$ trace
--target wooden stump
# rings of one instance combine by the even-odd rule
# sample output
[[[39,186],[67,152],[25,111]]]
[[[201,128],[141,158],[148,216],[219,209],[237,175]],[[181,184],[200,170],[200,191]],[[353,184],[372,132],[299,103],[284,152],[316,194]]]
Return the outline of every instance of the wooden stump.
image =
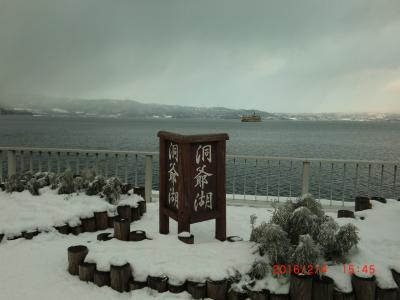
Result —
[[[118,206],[117,209],[118,214],[121,218],[129,220],[130,223],[132,220],[131,207],[127,205],[122,205],[124,206]]]
[[[97,240],[100,241],[107,241],[112,239],[111,234],[112,233],[102,233],[97,235]]]
[[[73,234],[74,235],[78,235],[82,233],[83,232],[83,228],[82,225],[76,225],[78,226],[69,227],[69,232]]]
[[[175,294],[183,292],[186,290],[186,283],[184,282],[180,284],[176,283],[172,283],[168,282],[168,291]]]
[[[141,215],[140,214],[140,208],[138,207],[131,207],[131,213],[132,221],[135,221],[140,220]]]
[[[187,290],[191,296],[195,299],[199,299],[206,298],[207,293],[207,289],[205,281],[204,283],[191,281],[188,280],[187,283]]]
[[[376,289],[376,283],[375,276],[368,278],[357,277],[354,273],[351,280],[354,293],[356,299],[370,300],[374,300],[375,299]]]
[[[125,263],[127,264],[121,266],[117,266],[111,265],[110,272],[110,284],[111,288],[119,292],[129,291],[129,280],[131,276],[132,272],[129,263]]]
[[[95,232],[96,230],[96,224],[94,216],[89,218],[85,218],[81,219],[82,226],[83,232]]]
[[[290,289],[289,291],[291,300],[311,300],[312,298],[312,276],[306,275],[300,275],[292,274],[290,277]]]
[[[267,290],[263,290],[259,291],[251,291],[250,298],[252,300],[268,300],[269,298],[269,291]]]
[[[55,228],[59,233],[64,234],[68,234],[69,232],[69,227],[66,223],[65,225],[57,226],[55,226]]]
[[[349,210],[338,210],[337,217],[340,218],[355,218],[354,212]]]
[[[127,241],[129,240],[130,230],[130,223],[128,219],[124,219],[119,217],[116,217],[114,220],[114,237],[118,239],[123,241]]]
[[[361,196],[357,196],[355,199],[355,211],[360,211],[368,209],[370,209],[370,201],[369,197]]]
[[[138,202],[139,206],[139,212],[140,216],[144,216],[143,215],[146,211],[146,202],[144,201],[140,201]]]
[[[145,196],[145,187],[143,186],[137,186],[135,187],[134,188],[134,194],[141,196],[144,200],[146,199]]]
[[[399,288],[398,291],[398,299],[400,299],[400,273],[392,269],[391,271],[392,273],[393,278]]]
[[[110,286],[111,282],[110,281],[110,271],[101,271],[95,270],[94,273],[94,278],[93,280],[94,284],[95,284],[100,287],[103,286]]]
[[[130,236],[129,240],[132,241],[141,241],[145,239],[146,239],[146,235],[145,231],[138,230],[130,232]]]
[[[387,200],[386,199],[382,197],[374,196],[375,197],[371,197],[371,201],[372,200],[378,201],[382,203],[387,203]]]
[[[108,218],[107,211],[102,211],[104,212],[94,212],[94,215],[96,227],[97,230],[104,230],[108,228]]]
[[[115,216],[108,216],[108,228],[113,228],[114,226],[114,220]]]
[[[355,300],[355,298],[353,292],[351,292],[347,293],[335,290],[334,289],[333,295],[333,299],[336,300]]]
[[[147,281],[141,282],[143,281],[136,281],[132,279],[131,279],[129,283],[130,286],[130,290],[135,290],[145,288],[147,285]]]
[[[228,291],[228,299],[231,300],[246,300],[248,297],[248,293],[245,291],[237,291],[232,289]]]
[[[178,239],[183,242],[187,244],[194,244],[194,236],[192,233],[191,235],[187,237],[183,236],[183,237],[178,235]]]
[[[28,240],[31,240],[33,237],[38,235],[39,233],[39,231],[35,230],[37,231],[32,231],[28,232],[26,231],[22,232],[22,237]]]
[[[226,299],[227,294],[228,290],[228,285],[227,280],[214,281],[208,280],[207,283],[207,297],[213,299],[219,300],[223,300]]]
[[[148,276],[148,278],[147,283],[149,288],[156,290],[160,293],[162,293],[168,291],[168,277],[164,276]]]
[[[4,234],[0,234],[0,244],[2,240],[4,238]]]
[[[96,264],[94,263],[81,262],[79,265],[79,278],[81,281],[92,282],[93,282],[94,278],[94,273],[96,269]]]
[[[79,273],[79,264],[83,262],[85,258],[88,253],[88,249],[87,247],[82,245],[77,245],[79,246],[72,246],[68,248],[68,270],[71,275],[78,275]]]
[[[242,238],[238,236],[229,236],[228,238],[227,236],[227,241],[230,242],[236,242],[243,241],[243,238]]]
[[[318,299],[333,300],[333,296],[334,282],[332,279],[326,276],[322,276],[322,277],[318,276],[314,276],[312,286],[312,299]]]
[[[382,289],[378,287],[377,286],[376,293],[376,300],[396,300],[400,299],[398,296],[399,289],[398,288],[386,289]]]

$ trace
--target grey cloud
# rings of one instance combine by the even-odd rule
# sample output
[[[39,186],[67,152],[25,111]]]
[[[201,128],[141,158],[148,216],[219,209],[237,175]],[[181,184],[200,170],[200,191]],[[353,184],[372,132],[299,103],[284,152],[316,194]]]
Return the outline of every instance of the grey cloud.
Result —
[[[234,0],[212,1],[172,0],[168,1],[48,0],[0,0],[0,99],[10,94],[29,94],[68,97],[134,99],[139,101],[187,105],[257,108],[269,111],[305,112],[310,111],[342,111],[346,109],[353,111],[400,111],[399,94],[395,89],[387,90],[387,85],[400,79],[400,2],[396,0],[370,1],[244,1]]]

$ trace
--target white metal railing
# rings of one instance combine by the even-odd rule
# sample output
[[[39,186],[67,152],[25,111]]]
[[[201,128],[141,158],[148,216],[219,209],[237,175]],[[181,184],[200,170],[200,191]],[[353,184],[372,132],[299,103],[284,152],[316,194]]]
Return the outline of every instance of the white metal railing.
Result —
[[[311,192],[319,199],[327,199],[332,206],[332,201],[339,200],[343,203],[353,200],[356,195],[361,194],[391,198],[399,198],[399,189],[397,181],[397,171],[400,161],[374,161],[356,160],[300,158],[239,155],[227,155],[227,192],[233,200],[270,201],[280,201],[283,197],[288,198],[297,197],[304,193]],[[145,184],[147,201],[151,201],[151,191],[158,187],[158,167],[152,167],[158,163],[158,152],[79,149],[36,148],[18,147],[0,147],[0,182],[6,176],[25,171],[50,171],[58,173],[69,167],[77,174],[86,169],[93,169],[98,174],[106,176],[117,176],[126,182],[131,182],[135,184]]]
[[[145,176],[144,185],[145,187],[146,201],[150,202],[153,182],[152,170],[153,156],[159,154],[155,152],[137,151],[94,150],[92,149],[67,149],[45,148],[7,147],[0,147],[0,182],[3,181],[4,176],[10,176],[19,172],[30,171],[36,171],[40,172],[45,171],[59,173],[68,168],[72,169],[77,175],[83,170],[93,169],[97,174],[101,174],[107,177],[113,175],[125,180],[125,182],[131,181],[137,186],[140,180],[139,172],[140,166],[144,170]],[[145,157],[144,166],[142,166],[138,157]],[[114,168],[110,170],[112,161]],[[75,162],[75,166],[70,164]]]

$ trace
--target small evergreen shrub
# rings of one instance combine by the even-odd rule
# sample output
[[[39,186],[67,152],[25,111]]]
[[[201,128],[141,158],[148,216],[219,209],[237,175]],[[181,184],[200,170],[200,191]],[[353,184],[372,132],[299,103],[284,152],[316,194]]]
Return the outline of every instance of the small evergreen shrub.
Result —
[[[314,266],[318,261],[320,254],[319,247],[315,243],[310,235],[306,234],[299,237],[299,243],[292,253],[290,260],[290,264],[293,265],[305,266],[312,265]]]
[[[350,223],[345,225],[341,226],[337,234],[336,235],[336,239],[339,250],[342,258],[344,259],[352,247],[357,245],[360,239],[358,235],[357,228],[356,226]]]
[[[317,234],[318,228],[317,216],[312,213],[308,208],[304,206],[299,206],[301,207],[296,208],[291,215],[289,222],[289,226],[288,231],[289,237],[292,243],[296,245],[298,243],[300,235],[309,234],[314,237]]]
[[[267,223],[262,223],[260,226],[261,233],[257,236],[256,240],[259,244],[259,252],[268,256],[270,264],[286,264],[290,255],[290,251],[291,249],[290,245],[290,241],[286,233],[279,225]]]
[[[264,261],[260,260],[258,260],[254,262],[252,266],[249,274],[251,278],[253,278],[259,280],[265,277],[270,271],[270,267],[268,263]]]
[[[311,194],[307,193],[308,194],[305,194],[299,199],[295,205],[295,208],[301,207],[305,207],[307,208],[315,215],[320,219],[322,219],[324,216],[325,215],[323,210],[321,204],[317,201],[315,199]]]
[[[112,204],[116,204],[120,197],[121,191],[121,183],[118,178],[114,177],[110,177],[106,182],[106,183],[103,188],[102,192],[104,195],[107,201]]]
[[[75,193],[75,188],[73,174],[71,170],[72,169],[66,169],[59,177],[59,185],[58,194],[72,194],[74,191]]]
[[[106,184],[106,182],[104,178],[100,176],[96,176],[93,181],[89,182],[87,187],[86,190],[86,194],[90,196],[91,195],[97,195],[102,192],[104,187]]]
[[[35,178],[31,178],[28,183],[27,186],[27,187],[29,191],[32,195],[36,196],[40,195],[39,189],[41,186],[37,179]]]
[[[319,244],[321,248],[322,253],[326,259],[331,260],[335,257],[341,256],[337,249],[336,234],[339,228],[339,226],[331,217],[325,216],[323,222],[319,228],[319,232],[316,240]]]
[[[270,222],[278,225],[282,227],[281,228],[287,232],[289,231],[290,225],[290,220],[293,212],[295,208],[294,204],[290,201],[289,201],[275,209]]]

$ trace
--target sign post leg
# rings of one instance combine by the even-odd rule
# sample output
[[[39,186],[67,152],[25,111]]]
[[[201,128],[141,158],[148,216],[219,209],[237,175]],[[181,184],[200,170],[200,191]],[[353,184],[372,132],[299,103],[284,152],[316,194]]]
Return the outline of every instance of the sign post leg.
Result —
[[[159,218],[159,232],[162,234],[169,234],[169,216],[163,213],[162,209],[160,207]]]
[[[217,218],[215,222],[216,227],[215,232],[215,238],[221,241],[225,241],[226,239],[226,218],[225,214],[222,216]]]

